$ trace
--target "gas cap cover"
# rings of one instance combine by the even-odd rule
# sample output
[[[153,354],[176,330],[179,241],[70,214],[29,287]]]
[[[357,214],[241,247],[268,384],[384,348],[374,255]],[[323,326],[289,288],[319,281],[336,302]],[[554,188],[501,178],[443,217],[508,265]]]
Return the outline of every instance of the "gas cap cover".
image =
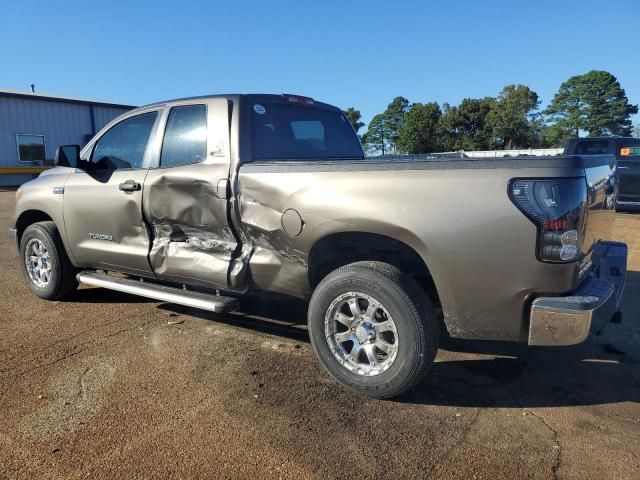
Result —
[[[303,222],[299,214],[296,210],[292,209],[287,209],[282,215],[281,222],[284,232],[291,236],[297,236],[301,233],[303,226]]]

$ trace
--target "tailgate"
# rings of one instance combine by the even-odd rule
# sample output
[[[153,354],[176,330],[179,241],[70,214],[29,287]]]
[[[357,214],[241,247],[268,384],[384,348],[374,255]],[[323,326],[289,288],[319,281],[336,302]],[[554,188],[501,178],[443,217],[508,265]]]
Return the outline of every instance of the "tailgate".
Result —
[[[584,167],[587,186],[587,198],[588,206],[582,249],[584,257],[589,257],[594,246],[598,241],[611,239],[615,214],[615,203],[617,192],[617,182],[616,161],[614,155],[589,155],[580,157]]]

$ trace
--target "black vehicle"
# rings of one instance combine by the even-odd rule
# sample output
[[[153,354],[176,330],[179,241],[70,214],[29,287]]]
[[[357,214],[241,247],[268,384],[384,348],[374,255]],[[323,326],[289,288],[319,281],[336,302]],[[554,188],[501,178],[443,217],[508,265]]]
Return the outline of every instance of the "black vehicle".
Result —
[[[591,138],[573,138],[566,142],[564,151],[564,155],[589,155],[612,154],[617,158],[619,186],[617,200],[617,208],[621,210],[635,210],[640,211],[640,138],[622,137],[593,137]]]

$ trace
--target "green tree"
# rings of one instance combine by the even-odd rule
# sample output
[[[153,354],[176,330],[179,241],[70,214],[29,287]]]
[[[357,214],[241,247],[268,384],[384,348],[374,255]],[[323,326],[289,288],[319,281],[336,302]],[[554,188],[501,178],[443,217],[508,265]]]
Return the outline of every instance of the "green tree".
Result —
[[[446,150],[487,150],[491,148],[492,132],[486,120],[488,115],[495,103],[495,98],[487,97],[482,99],[465,98],[459,106],[450,107],[447,103],[443,107],[444,112],[440,120],[439,128],[442,148]]]
[[[361,117],[361,112],[353,107],[349,107],[343,111],[345,117],[349,120],[353,127],[356,133],[366,124],[360,121]]]
[[[370,153],[375,153],[380,152],[383,156],[389,149],[389,135],[384,114],[375,115],[368,126],[367,130],[362,137],[362,142],[366,150]]]
[[[635,124],[633,131],[633,136],[636,137],[640,138],[640,122],[639,122]]]
[[[406,113],[404,120],[400,128],[398,140],[398,148],[404,152],[417,154],[426,153],[431,153],[437,151],[439,146],[438,131],[438,123],[442,113],[439,106],[436,102],[425,103],[414,103]]]
[[[400,130],[404,121],[406,113],[409,108],[409,102],[405,97],[398,96],[388,105],[383,115],[386,128],[387,136],[390,145],[394,152],[397,152],[397,147],[400,136]]]
[[[486,117],[487,124],[492,131],[494,146],[503,149],[520,148],[529,147],[536,142],[536,126],[533,121],[536,117],[535,111],[539,104],[538,95],[528,87],[524,85],[508,85],[503,89]]]
[[[561,148],[567,140],[573,136],[571,129],[561,125],[555,124],[547,124],[541,123],[537,136],[538,140],[537,144],[532,146],[543,148]]]
[[[638,113],[638,106],[630,104],[626,95],[615,76],[605,71],[593,70],[585,74],[572,77],[562,84],[545,113],[550,116],[550,120],[559,127],[572,132],[574,136],[579,136],[580,131],[586,131],[589,136],[618,135],[627,136],[632,133],[631,115]]]

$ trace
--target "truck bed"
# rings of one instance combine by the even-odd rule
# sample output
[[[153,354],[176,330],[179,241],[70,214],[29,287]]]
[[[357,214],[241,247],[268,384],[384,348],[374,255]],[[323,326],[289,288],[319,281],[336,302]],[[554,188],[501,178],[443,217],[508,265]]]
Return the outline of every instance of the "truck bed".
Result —
[[[609,164],[615,160],[611,155],[586,156],[570,155],[548,156],[531,156],[471,159],[455,157],[436,157],[425,155],[397,155],[399,156],[369,157],[362,159],[274,160],[246,162],[243,166],[243,170],[250,171],[253,166],[260,166],[260,171],[269,171],[276,172],[289,170],[295,165],[296,171],[322,172],[327,171],[396,170],[469,169],[516,169],[539,168],[556,168],[581,170],[587,168]]]

